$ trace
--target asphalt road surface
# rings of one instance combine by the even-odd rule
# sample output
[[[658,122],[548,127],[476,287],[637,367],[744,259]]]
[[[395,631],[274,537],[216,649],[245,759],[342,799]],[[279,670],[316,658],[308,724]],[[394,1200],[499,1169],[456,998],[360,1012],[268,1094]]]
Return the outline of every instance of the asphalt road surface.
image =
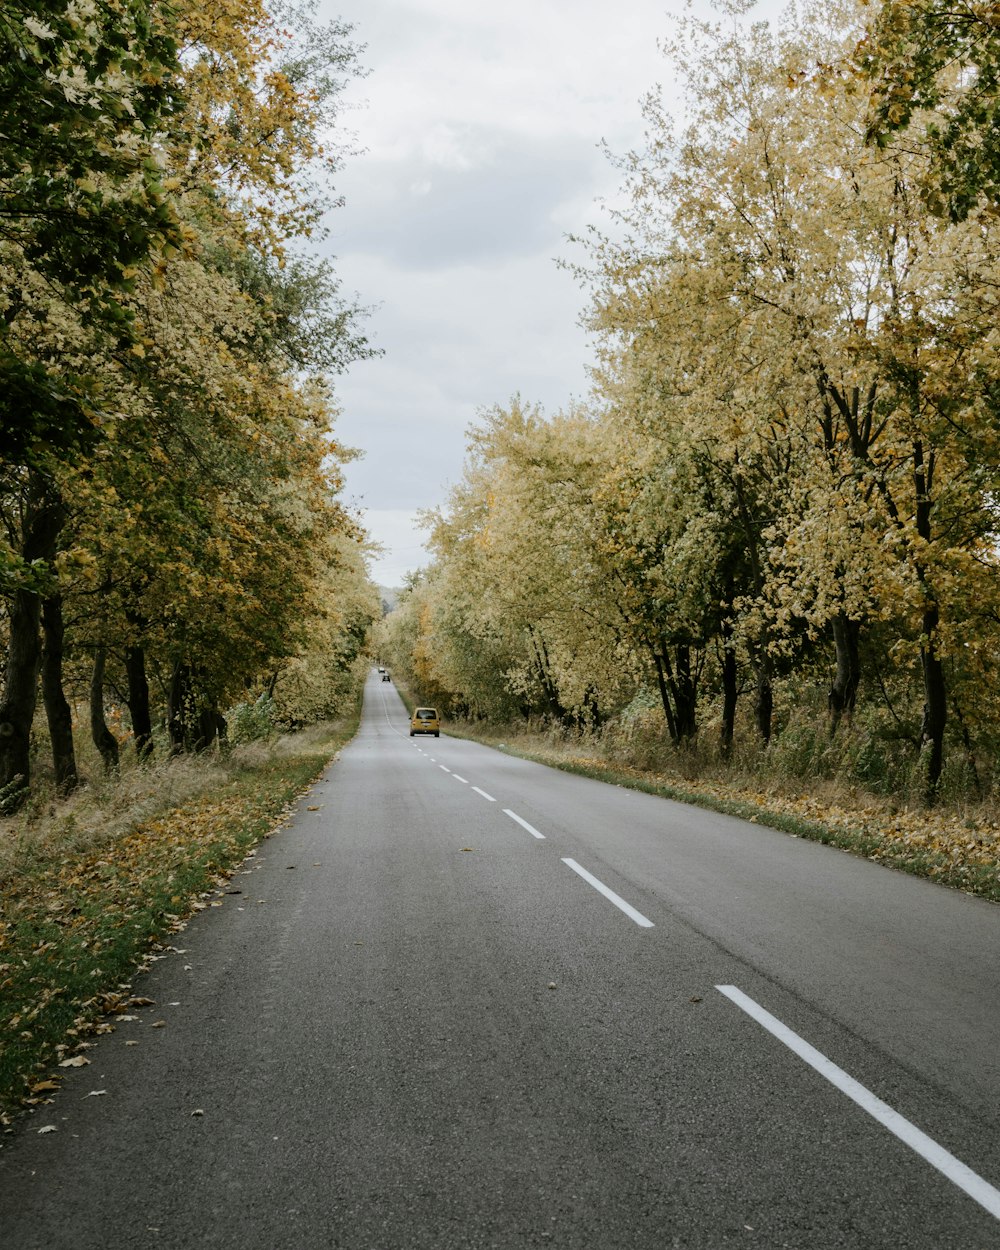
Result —
[[[751,1247],[983,1250],[1000,1246],[1000,908],[766,828],[547,769],[456,738],[409,737],[406,713],[393,687],[370,678],[361,733],[302,801],[294,820],[245,862],[220,905],[199,914],[136,989],[156,1002],[100,1040],[54,1101],[0,1141],[1,1250],[127,1247],[349,1248],[353,1250],[568,1247],[584,1250]]]

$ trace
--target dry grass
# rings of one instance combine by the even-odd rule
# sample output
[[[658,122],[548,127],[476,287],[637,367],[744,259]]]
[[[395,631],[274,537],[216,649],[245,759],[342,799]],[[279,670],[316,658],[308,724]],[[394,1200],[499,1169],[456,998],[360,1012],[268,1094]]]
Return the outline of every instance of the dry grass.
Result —
[[[321,725],[295,735],[195,757],[166,758],[146,765],[124,760],[120,775],[106,777],[99,769],[70,797],[60,802],[42,782],[23,812],[0,823],[0,1125],[7,1123],[18,1108],[43,1103],[59,1085],[55,1064],[84,1061],[69,1055],[85,1047],[87,1035],[112,1029],[114,1013],[126,1010],[132,975],[193,911],[209,906],[228,876],[255,843],[278,827],[295,799],[355,731],[357,713],[337,725]]]
[[[98,775],[64,799],[58,799],[52,789],[43,782],[24,810],[15,816],[0,819],[0,888],[28,865],[57,855],[74,854],[112,843],[136,826],[227,782],[229,774],[217,759],[206,757],[177,757],[141,766],[127,766],[117,778]]]
[[[55,857],[78,854],[112,844],[137,827],[200,798],[223,790],[233,779],[272,760],[312,753],[337,738],[343,726],[324,723],[296,733],[244,744],[227,751],[214,750],[198,755],[169,756],[161,743],[153,759],[140,763],[125,745],[118,773],[106,774],[94,749],[84,742],[78,749],[82,784],[69,796],[60,798],[44,768],[40,769],[29,801],[16,816],[0,817],[0,890],[23,871]]]

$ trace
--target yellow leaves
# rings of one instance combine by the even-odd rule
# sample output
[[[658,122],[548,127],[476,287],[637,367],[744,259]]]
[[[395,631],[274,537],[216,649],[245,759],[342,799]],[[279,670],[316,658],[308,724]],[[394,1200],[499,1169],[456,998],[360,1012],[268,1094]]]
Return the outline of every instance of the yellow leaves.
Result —
[[[80,546],[73,546],[56,554],[54,565],[60,582],[67,586],[80,582],[87,586],[96,585],[99,575],[99,567],[93,551]]]
[[[45,40],[53,40],[57,38],[57,34],[53,30],[40,20],[29,14],[22,19],[25,28],[38,39]]]

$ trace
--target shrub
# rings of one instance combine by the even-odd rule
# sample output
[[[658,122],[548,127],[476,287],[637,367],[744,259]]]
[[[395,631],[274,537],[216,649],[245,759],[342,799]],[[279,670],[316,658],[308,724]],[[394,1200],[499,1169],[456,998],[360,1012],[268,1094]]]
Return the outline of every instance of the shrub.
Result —
[[[252,703],[242,702],[231,709],[227,715],[227,737],[233,746],[256,741],[266,740],[274,735],[276,724],[276,711],[274,701],[267,693],[261,695]]]

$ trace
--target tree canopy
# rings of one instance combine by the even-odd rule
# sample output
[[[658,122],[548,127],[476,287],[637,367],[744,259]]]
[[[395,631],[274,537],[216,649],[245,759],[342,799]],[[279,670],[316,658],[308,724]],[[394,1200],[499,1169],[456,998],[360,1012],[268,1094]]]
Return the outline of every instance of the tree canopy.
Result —
[[[0,711],[0,802],[19,803],[30,771],[30,739],[39,673],[59,784],[76,782],[66,687],[90,694],[92,732],[109,765],[119,748],[104,719],[108,701],[124,707],[139,752],[151,750],[157,705],[174,750],[205,744],[221,730],[220,710],[238,698],[268,694],[290,721],[320,713],[344,691],[379,603],[365,573],[365,536],[339,500],[341,466],[352,453],[334,438],[331,375],[370,350],[329,262],[314,261],[301,243],[338,199],[331,180],[348,146],[333,139],[339,90],[359,64],[348,26],[318,23],[311,7],[272,13],[255,0],[162,6],[142,1],[53,0],[43,5],[0,4],[0,38],[4,43],[0,122],[0,423],[0,588],[8,658]],[[296,696],[281,674],[315,652],[321,637],[335,659],[314,673],[319,688]]]
[[[776,31],[761,23],[683,19],[665,50],[685,85],[688,115],[678,128],[655,93],[646,103],[647,147],[622,159],[624,206],[607,230],[591,232],[578,271],[593,295],[586,320],[598,339],[594,401],[586,415],[529,413],[520,402],[485,414],[471,434],[469,468],[431,534],[436,561],[386,628],[398,652],[407,644],[456,706],[506,718],[512,698],[525,716],[621,732],[642,708],[659,707],[663,735],[678,748],[710,733],[723,756],[743,734],[770,750],[792,722],[813,741],[823,767],[883,776],[933,801],[949,768],[969,786],[979,782],[976,743],[990,744],[1000,728],[1000,706],[983,692],[996,686],[997,602],[997,288],[1000,236],[987,180],[948,214],[927,198],[941,176],[939,140],[972,97],[913,86],[921,130],[893,111],[873,144],[874,107],[857,74],[858,48],[886,56],[888,32],[916,39],[916,13],[937,6],[888,3],[878,10],[846,0],[806,6]],[[975,44],[983,109],[996,101],[989,83],[991,26]],[[942,67],[954,29],[945,23],[934,49]]]

